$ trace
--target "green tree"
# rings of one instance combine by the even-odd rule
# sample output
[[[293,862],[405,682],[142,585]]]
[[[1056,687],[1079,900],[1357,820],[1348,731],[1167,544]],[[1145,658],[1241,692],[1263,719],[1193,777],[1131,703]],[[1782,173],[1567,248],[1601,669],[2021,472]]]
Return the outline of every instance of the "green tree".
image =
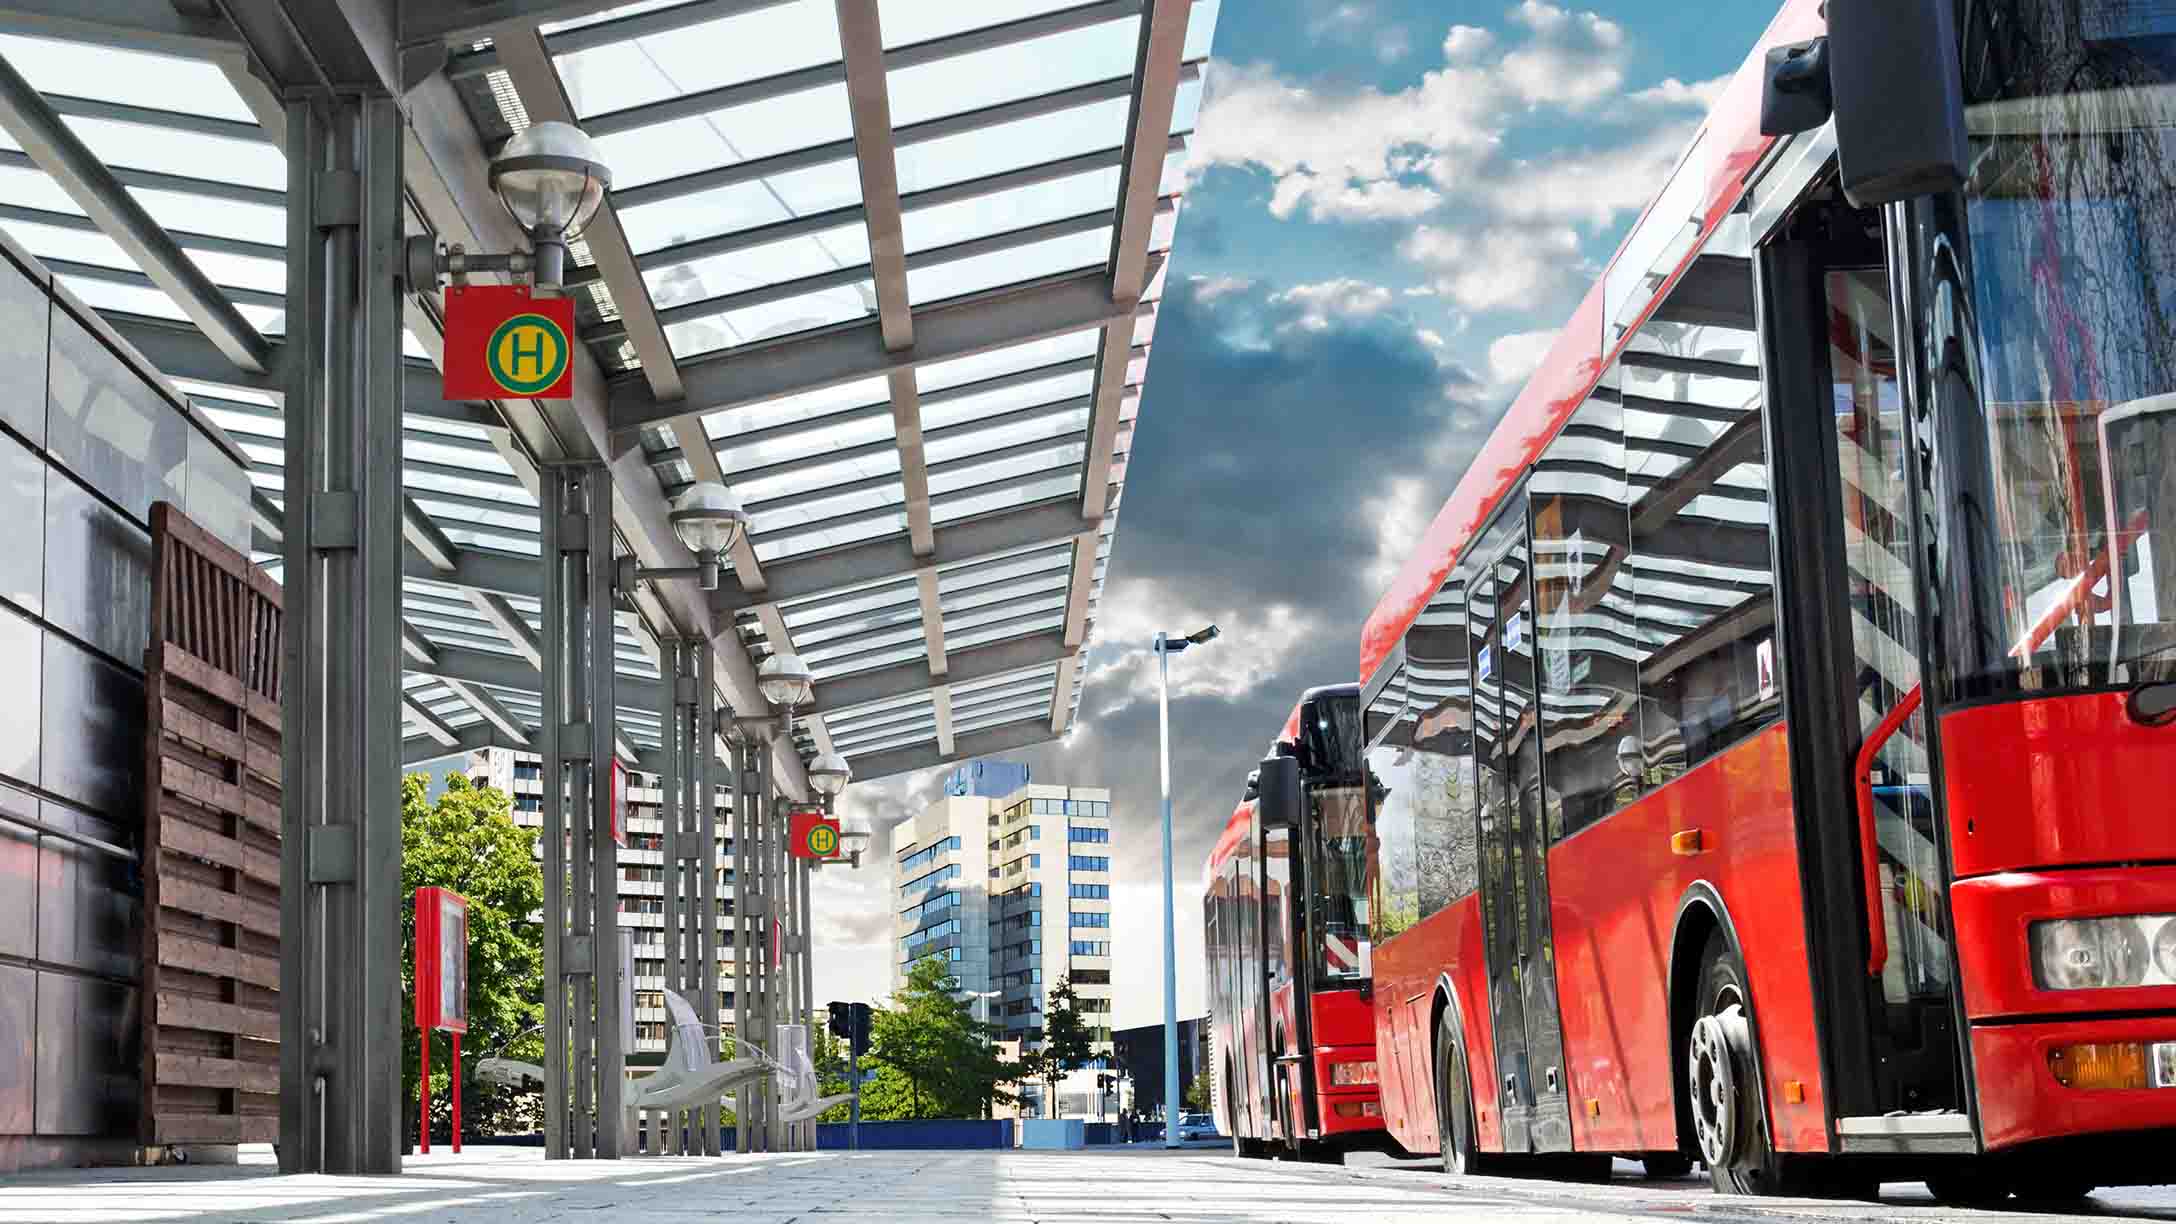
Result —
[[[1205,1064],[1188,1085],[1182,1095],[1182,1108],[1188,1112],[1207,1113],[1213,1108],[1212,1087],[1209,1069]]]
[[[981,1117],[993,1101],[1009,1102],[1013,1097],[999,1086],[1023,1077],[1023,1067],[997,1057],[993,1044],[994,1028],[974,1020],[969,1002],[956,996],[958,984],[945,961],[932,957],[911,966],[906,983],[887,1006],[872,1014],[871,1047],[866,1062],[876,1074],[863,1093],[863,1117],[873,1119]]]
[[[426,799],[427,777],[414,773],[403,777],[403,1081],[406,1101],[416,1100],[420,1034],[414,1029],[414,890],[427,885],[450,889],[468,900],[468,1029],[462,1041],[464,1133],[489,1134],[535,1129],[540,1105],[534,1094],[507,1088],[486,1089],[473,1078],[476,1061],[493,1054],[542,1063],[542,932],[530,918],[542,905],[542,878],[533,856],[534,837],[511,821],[511,798],[455,773],[435,803]],[[446,1042],[434,1041],[432,1097],[434,1122],[450,1126],[450,1080]]]
[[[1049,995],[1044,1017],[1044,1041],[1041,1049],[1032,1061],[1037,1075],[1049,1085],[1050,1117],[1059,1117],[1059,1083],[1067,1073],[1084,1067],[1094,1058],[1093,1035],[1079,1008],[1079,1000],[1067,977],[1062,977]]]

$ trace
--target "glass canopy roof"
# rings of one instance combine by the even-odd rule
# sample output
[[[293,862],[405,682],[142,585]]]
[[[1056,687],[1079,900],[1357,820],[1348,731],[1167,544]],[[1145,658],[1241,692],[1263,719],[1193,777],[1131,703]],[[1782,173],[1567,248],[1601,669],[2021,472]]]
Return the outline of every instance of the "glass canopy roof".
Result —
[[[853,42],[834,0],[687,0],[629,5],[453,47],[447,72],[485,151],[536,119],[567,117],[589,130],[615,174],[605,213],[573,249],[579,332],[610,383],[611,410],[650,463],[656,486],[618,492],[657,507],[696,479],[723,479],[746,501],[751,526],[714,605],[751,664],[790,650],[810,663],[819,691],[795,730],[802,752],[843,751],[863,778],[1050,738],[1072,722],[1079,699],[1076,660],[1092,633],[1140,397],[1218,2],[1185,5],[1178,60],[1154,62],[1144,22],[1173,20],[1159,0],[881,0],[874,10],[881,41]],[[260,125],[261,99],[218,61],[13,32],[0,16],[0,51],[255,329],[275,339],[285,332],[285,157]],[[219,362],[184,310],[35,158],[0,135],[0,228],[164,370],[247,457],[264,519],[255,559],[278,573],[284,427],[278,385]],[[408,760],[524,738],[539,722],[536,588],[465,585],[460,565],[413,566],[404,588]],[[534,561],[538,554],[537,466],[494,405],[447,404],[425,394],[438,337],[409,335],[402,464],[411,542],[427,560]],[[922,352],[848,378],[811,357],[805,381],[788,357],[859,328],[914,331],[949,318],[993,320],[993,335]],[[618,634],[622,751],[638,760],[659,746],[655,628],[623,613]],[[1129,345],[1120,309],[1017,335],[994,324],[1071,284],[1100,283],[1114,296],[1131,266],[1139,289]],[[698,389],[710,369],[757,358],[786,364],[774,388],[721,404]],[[880,75],[889,126],[876,126],[848,87]],[[523,76],[513,38],[539,39],[554,80]]]

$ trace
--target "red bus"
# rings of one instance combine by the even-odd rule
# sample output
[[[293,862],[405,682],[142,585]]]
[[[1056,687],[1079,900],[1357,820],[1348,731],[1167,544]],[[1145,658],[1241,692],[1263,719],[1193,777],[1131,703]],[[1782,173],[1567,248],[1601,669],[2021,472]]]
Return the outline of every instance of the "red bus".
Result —
[[[1460,1171],[1505,1164],[1600,1176],[1613,1154],[1675,1172],[1697,1157],[1724,1192],[1870,1195],[1882,1181],[1926,1181],[1943,1200],[2054,1199],[2176,1173],[2176,629],[2176,15],[2108,0],[1826,0],[1790,0],[1439,514],[1364,629],[1360,665],[1372,799],[1374,1000],[1383,1108],[1395,1139]]]
[[[1299,701],[1265,763],[1260,795],[1253,779],[1206,864],[1204,911],[1208,993],[1214,1064],[1212,1091],[1217,1122],[1242,1155],[1288,1154],[1303,1159],[1337,1160],[1354,1147],[1383,1147],[1369,978],[1368,864],[1371,857],[1363,794],[1358,687],[1347,685],[1309,690]]]

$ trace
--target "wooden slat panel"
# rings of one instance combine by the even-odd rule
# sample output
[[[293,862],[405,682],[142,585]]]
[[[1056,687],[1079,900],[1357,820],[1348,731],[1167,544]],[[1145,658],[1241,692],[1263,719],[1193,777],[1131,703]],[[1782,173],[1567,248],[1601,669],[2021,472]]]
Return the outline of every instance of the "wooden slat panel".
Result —
[[[159,951],[160,964],[178,969],[219,977],[226,977],[272,990],[279,989],[279,964],[275,958],[255,955],[172,933],[161,941]]]
[[[170,877],[162,881],[160,905],[223,922],[233,923],[276,938],[280,932],[280,920],[277,906],[249,900],[234,893],[219,891],[192,880]]]
[[[157,1017],[159,1025],[200,1029],[276,1041],[279,1034],[279,1015],[275,1012],[257,1010],[172,991],[161,991],[157,996]]]
[[[155,1054],[154,1074],[162,1084],[182,1085],[242,1090],[255,1093],[277,1093],[279,1085],[279,1069],[277,1064],[164,1052]]]
[[[279,643],[282,617],[278,584],[168,504],[153,506],[152,630],[146,651],[144,886],[141,1140],[151,1144],[257,1142],[277,1139],[280,837]]]

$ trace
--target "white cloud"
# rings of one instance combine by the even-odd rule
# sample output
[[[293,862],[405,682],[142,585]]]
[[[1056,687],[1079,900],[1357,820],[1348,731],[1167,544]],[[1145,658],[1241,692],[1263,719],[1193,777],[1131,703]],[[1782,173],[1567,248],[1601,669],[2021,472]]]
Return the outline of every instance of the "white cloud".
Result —
[[[1464,310],[1479,311],[1529,308],[1575,288],[1593,274],[1581,259],[1579,234],[1568,225],[1471,227],[1463,229],[1422,224],[1401,244],[1400,253],[1429,272],[1436,291]]]
[[[1326,329],[1332,319],[1358,319],[1376,316],[1392,305],[1393,296],[1389,288],[1349,278],[1297,285],[1270,296],[1273,303],[1294,307],[1298,312],[1294,325],[1317,331]]]
[[[1488,352],[1489,370],[1492,381],[1500,388],[1513,392],[1525,382],[1545,357],[1559,334],[1555,329],[1503,335],[1491,344]]]
[[[1378,495],[1365,502],[1366,513],[1373,519],[1377,548],[1363,573],[1364,585],[1373,590],[1386,590],[1401,567],[1417,546],[1435,507],[1429,504],[1426,488],[1418,478],[1404,478],[1387,481]]]
[[[1402,25],[1393,25],[1382,28],[1377,34],[1375,48],[1379,60],[1387,64],[1399,62],[1412,52],[1412,43],[1410,31]]]
[[[1298,169],[1278,180],[1270,204],[1271,214],[1284,220],[1304,205],[1316,220],[1400,220],[1416,218],[1434,209],[1443,200],[1440,194],[1427,186],[1384,180],[1362,183],[1349,180],[1341,182]]]
[[[1215,654],[1184,655],[1186,662],[1171,667],[1171,697],[1210,697],[1230,701],[1250,695],[1279,674],[1297,648],[1323,631],[1317,620],[1286,604],[1263,607],[1214,606],[1197,601],[1202,592],[1172,588],[1152,580],[1136,578],[1106,591],[1095,630],[1101,658],[1091,658],[1086,693],[1096,718],[1107,717],[1139,701],[1155,701],[1158,693],[1158,670],[1151,643],[1157,631],[1184,631],[1213,622],[1220,627],[1221,637],[1199,650]]]
[[[1562,152],[1536,162],[1519,162],[1495,177],[1479,194],[1495,210],[1534,221],[1605,226],[1644,207],[1677,164],[1699,121],[1688,118],[1673,122],[1655,122],[1640,138],[1591,150]]]
[[[1704,81],[1687,83],[1673,77],[1629,95],[1631,101],[1640,104],[1684,108],[1704,113],[1716,104],[1732,79],[1732,74],[1726,74]]]
[[[1234,293],[1246,292],[1256,284],[1252,279],[1228,274],[1220,274],[1215,276],[1196,275],[1188,277],[1188,282],[1198,300],[1205,302]]]
[[[1493,48],[1496,43],[1495,35],[1485,28],[1465,25],[1453,25],[1446,36],[1441,49],[1446,63],[1457,65],[1471,63]]]

